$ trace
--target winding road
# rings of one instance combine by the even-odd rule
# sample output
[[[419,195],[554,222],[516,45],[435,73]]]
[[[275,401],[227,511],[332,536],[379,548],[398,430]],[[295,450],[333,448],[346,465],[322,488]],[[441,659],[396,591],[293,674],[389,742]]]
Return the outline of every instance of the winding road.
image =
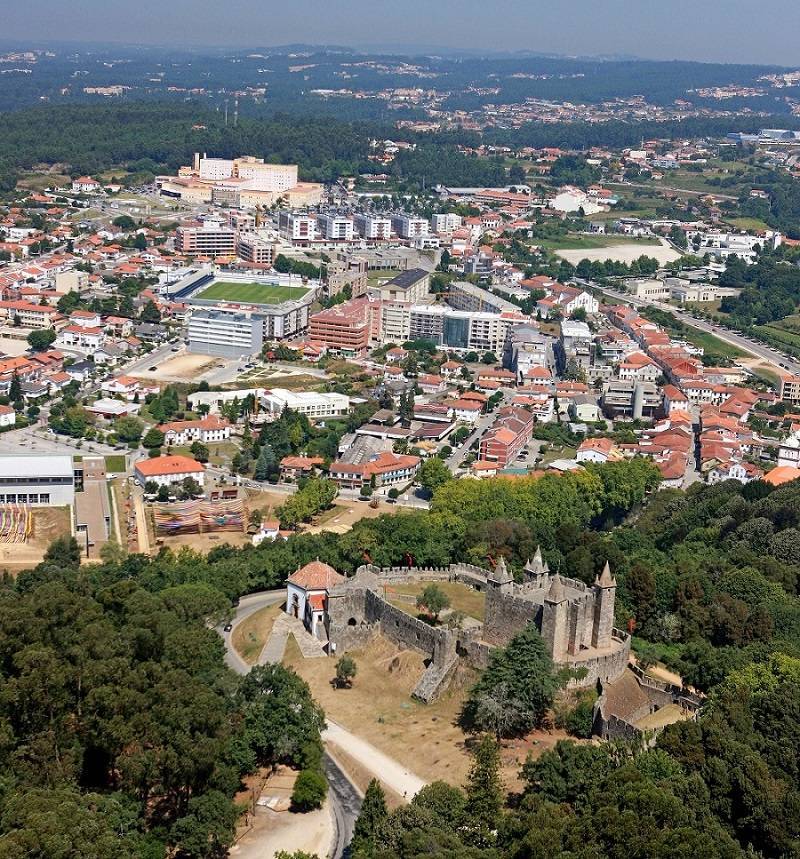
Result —
[[[329,786],[328,796],[334,820],[335,839],[330,851],[331,859],[341,859],[351,839],[354,825],[360,810],[362,797],[347,776],[326,752],[323,763]],[[255,593],[241,598],[230,631],[217,628],[225,643],[225,661],[230,668],[241,675],[248,673],[251,667],[237,654],[230,640],[237,625],[250,615],[264,607],[281,603],[285,598],[285,589]]]

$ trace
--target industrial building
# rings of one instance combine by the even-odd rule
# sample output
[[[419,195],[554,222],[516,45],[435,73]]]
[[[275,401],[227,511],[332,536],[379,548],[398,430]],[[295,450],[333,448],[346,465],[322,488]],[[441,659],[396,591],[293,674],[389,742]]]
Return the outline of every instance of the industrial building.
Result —
[[[62,506],[73,505],[75,500],[75,472],[71,455],[56,455],[12,454],[0,456],[0,504],[16,504],[36,506]]]

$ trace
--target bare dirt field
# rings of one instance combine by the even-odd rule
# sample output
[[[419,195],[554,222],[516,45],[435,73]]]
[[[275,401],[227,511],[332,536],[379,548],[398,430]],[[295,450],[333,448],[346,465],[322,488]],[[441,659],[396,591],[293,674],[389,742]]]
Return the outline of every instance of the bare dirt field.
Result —
[[[29,345],[25,339],[19,339],[12,337],[0,337],[0,351],[4,356],[17,357],[24,354],[29,347]]]
[[[137,373],[137,377],[152,381],[177,382],[186,382],[195,380],[213,368],[225,366],[226,362],[222,359],[211,357],[207,355],[184,353],[169,358],[158,365],[155,371],[144,370]]]
[[[357,673],[351,689],[336,689],[331,684],[335,671],[335,659],[303,660],[295,641],[290,637],[283,662],[297,671],[308,682],[314,696],[331,719],[369,742],[426,780],[444,780],[454,784],[464,784],[471,762],[468,747],[471,741],[458,726],[457,720],[466,694],[478,675],[468,668],[459,669],[448,692],[437,702],[426,705],[412,699],[410,695],[424,669],[423,654],[400,649],[382,637],[377,637],[365,648],[351,653],[357,664]],[[566,736],[563,732],[541,731],[521,740],[504,743],[502,750],[503,778],[507,788],[516,790],[518,773],[529,752],[535,757]]]
[[[158,535],[155,542],[156,549],[162,545],[174,550],[185,546],[201,553],[206,553],[216,547],[226,544],[236,547],[244,546],[250,544],[250,537],[243,532],[229,531],[219,531],[201,534]]]
[[[321,514],[317,521],[307,525],[302,525],[301,529],[307,533],[318,533],[326,531],[342,534],[350,530],[354,524],[362,519],[371,519],[385,513],[397,513],[397,505],[380,502],[376,508],[371,507],[369,503],[356,500],[339,499],[332,509]]]
[[[680,254],[662,240],[661,246],[649,245],[645,246],[634,242],[627,244],[618,244],[596,249],[564,249],[554,252],[559,256],[575,266],[582,260],[597,261],[613,260],[629,264],[643,255],[655,258],[662,265],[679,258]]]
[[[302,814],[289,811],[290,797],[298,773],[281,765],[274,772],[266,770],[245,780],[246,788],[235,797],[237,804],[248,807],[239,822],[235,845],[231,848],[229,856],[241,859],[272,859],[280,852],[292,853],[301,850],[311,855],[326,856],[333,837],[333,818],[327,802],[319,810]],[[257,804],[259,799],[269,805]]]
[[[35,508],[32,512],[33,522],[31,535],[26,543],[0,544],[0,568],[7,569],[12,572],[18,572],[36,565],[42,561],[45,552],[52,541],[58,537],[71,534],[70,511],[65,507],[54,507],[52,508]]]

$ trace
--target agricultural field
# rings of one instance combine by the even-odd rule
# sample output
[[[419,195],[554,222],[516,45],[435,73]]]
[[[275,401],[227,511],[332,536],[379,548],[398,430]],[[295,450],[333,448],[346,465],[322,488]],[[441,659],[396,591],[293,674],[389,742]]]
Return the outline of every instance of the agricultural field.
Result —
[[[252,282],[248,283],[244,282],[216,281],[195,297],[204,300],[226,301],[270,305],[276,305],[288,301],[298,300],[304,297],[309,290],[305,288],[274,285]]]

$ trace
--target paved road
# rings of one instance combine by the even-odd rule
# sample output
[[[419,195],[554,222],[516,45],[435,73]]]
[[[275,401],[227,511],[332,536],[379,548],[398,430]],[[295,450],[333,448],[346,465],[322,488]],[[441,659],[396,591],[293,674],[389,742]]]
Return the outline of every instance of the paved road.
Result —
[[[800,362],[785,357],[775,350],[758,342],[753,342],[747,339],[742,335],[725,328],[706,321],[697,319],[689,314],[678,310],[672,305],[663,302],[645,301],[618,290],[602,287],[593,282],[584,282],[589,286],[619,301],[638,307],[652,306],[671,313],[682,322],[689,326],[713,335],[726,342],[739,348],[753,356],[761,359],[775,366],[777,370],[781,371],[785,370],[794,374],[800,373]]]
[[[361,796],[347,777],[327,753],[323,760],[324,767],[329,783],[329,799],[335,823],[335,840],[331,847],[330,856],[334,859],[343,857],[351,836],[361,805]],[[250,594],[241,599],[230,631],[218,630],[223,637],[225,644],[225,661],[233,670],[243,675],[251,669],[231,646],[231,637],[237,625],[246,618],[263,607],[280,603],[285,597],[285,589]],[[347,745],[347,737],[340,744]]]

